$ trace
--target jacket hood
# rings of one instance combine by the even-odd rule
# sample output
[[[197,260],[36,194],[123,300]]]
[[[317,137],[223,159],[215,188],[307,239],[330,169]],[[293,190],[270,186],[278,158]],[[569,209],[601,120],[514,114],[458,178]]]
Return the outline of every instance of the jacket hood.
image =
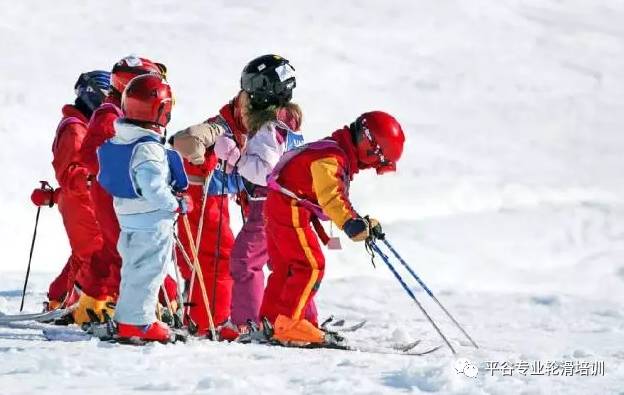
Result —
[[[236,108],[238,101],[238,96],[237,96],[227,104],[222,107],[219,112],[235,135],[245,134],[248,132],[245,127],[241,118],[240,113]]]
[[[63,106],[62,111],[63,118],[73,117],[77,118],[83,122],[86,123],[90,120],[80,111],[80,110],[73,105],[69,104],[67,104]]]
[[[160,141],[164,137],[160,134],[147,128],[144,128],[128,122],[124,118],[120,118],[114,121],[115,136],[110,141],[116,144],[129,144],[140,138],[148,136],[152,137]]]
[[[330,138],[338,143],[347,156],[349,163],[350,178],[352,179],[353,177],[360,169],[357,153],[351,134],[349,127],[345,126],[344,128],[334,131],[330,137]]]

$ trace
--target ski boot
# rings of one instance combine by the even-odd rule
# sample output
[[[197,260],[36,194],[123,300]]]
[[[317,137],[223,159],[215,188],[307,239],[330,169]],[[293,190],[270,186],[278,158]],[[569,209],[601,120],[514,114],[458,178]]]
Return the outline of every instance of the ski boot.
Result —
[[[155,341],[163,343],[168,343],[174,341],[174,335],[169,327],[161,321],[156,321],[151,324],[145,325],[138,325],[126,324],[118,322],[116,339],[122,343],[139,344],[144,344],[147,342]]]
[[[275,331],[272,340],[276,341],[282,345],[307,348],[345,348],[347,347],[345,338],[339,333],[319,328],[306,319],[302,319],[296,320],[280,314],[277,318],[274,325]]]
[[[265,316],[262,321],[262,325],[260,326],[252,320],[247,320],[247,325],[239,326],[239,330],[240,334],[236,341],[242,343],[266,344],[271,342],[271,338],[273,337],[274,331],[272,326]]]
[[[114,339],[117,332],[117,327],[115,322],[108,313],[105,309],[102,313],[103,317],[103,321],[100,321],[98,316],[90,309],[86,312],[93,318],[90,322],[86,322],[81,326],[84,331],[98,338],[103,341],[110,341]]]
[[[43,312],[49,312],[73,306],[78,303],[82,291],[75,287],[70,291],[69,295],[66,295],[63,301],[60,301],[52,299],[48,301],[43,303],[44,307]],[[74,323],[73,313],[70,311],[65,315],[61,317],[54,320],[44,322],[62,326],[67,326]]]
[[[113,315],[115,310],[115,298],[112,296],[105,296],[102,298],[95,298],[83,293],[82,293],[75,309],[72,313],[75,323],[79,325],[89,322],[101,322],[104,320],[103,313],[105,310],[109,315]]]
[[[43,302],[43,312],[49,312],[61,308],[61,306],[63,302],[57,300],[51,299]]]
[[[174,306],[174,302],[171,302],[171,308],[174,310],[172,311],[167,307],[162,307],[159,305],[160,316],[160,320],[165,323],[172,328],[180,329],[184,326],[181,318],[179,314],[179,310],[177,308],[177,302]]]
[[[217,337],[219,341],[230,341],[228,342],[236,341],[240,335],[239,328],[229,319],[224,322],[218,325],[215,329],[217,333]]]

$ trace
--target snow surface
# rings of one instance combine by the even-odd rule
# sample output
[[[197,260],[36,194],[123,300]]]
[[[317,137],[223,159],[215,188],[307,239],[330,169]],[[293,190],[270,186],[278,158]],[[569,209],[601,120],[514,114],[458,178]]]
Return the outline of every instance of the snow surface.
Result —
[[[50,147],[62,104],[72,100],[72,86],[81,70],[108,69],[121,57],[132,52],[165,62],[176,98],[171,131],[205,119],[236,93],[241,66],[257,55],[276,51],[292,60],[299,80],[294,98],[305,110],[304,130],[310,140],[326,135],[368,109],[383,109],[396,115],[407,133],[408,144],[397,174],[381,177],[362,173],[352,184],[352,197],[359,211],[379,217],[393,243],[482,347],[473,352],[446,320],[441,324],[465,357],[482,368],[485,361],[556,360],[605,360],[605,377],[504,377],[480,371],[476,380],[457,374],[448,349],[425,357],[382,356],[330,351],[289,350],[196,342],[183,345],[131,348],[88,342],[45,342],[38,330],[0,328],[0,394],[61,393],[297,393],[624,394],[624,216],[622,167],[624,163],[624,4],[617,0],[499,0],[289,2],[201,1],[24,1],[0,2],[0,136],[0,185],[0,238],[3,248],[0,312],[16,313],[35,214],[28,195],[39,179],[52,180]],[[439,344],[436,334],[383,267],[372,269],[361,247],[343,239],[343,252],[328,252],[327,275],[319,296],[321,313],[371,321],[352,338],[362,343],[399,342],[422,338],[429,345]],[[48,283],[65,262],[69,250],[58,211],[45,209],[42,213],[26,310],[38,311]],[[423,292],[416,294],[442,320]]]

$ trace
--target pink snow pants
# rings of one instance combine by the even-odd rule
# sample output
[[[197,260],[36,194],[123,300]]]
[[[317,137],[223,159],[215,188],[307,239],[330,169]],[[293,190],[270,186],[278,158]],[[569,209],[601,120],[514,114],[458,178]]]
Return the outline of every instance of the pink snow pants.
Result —
[[[260,321],[258,316],[264,292],[264,277],[263,268],[269,259],[266,239],[264,217],[264,200],[250,200],[248,218],[235,240],[231,255],[230,267],[231,275],[234,281],[232,292],[231,319],[234,324],[238,325],[245,324],[249,319],[255,322]]]

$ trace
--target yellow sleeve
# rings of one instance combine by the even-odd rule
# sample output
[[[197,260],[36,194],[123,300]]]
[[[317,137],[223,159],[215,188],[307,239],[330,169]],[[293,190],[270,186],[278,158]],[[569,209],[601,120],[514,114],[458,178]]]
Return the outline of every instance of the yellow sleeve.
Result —
[[[346,187],[342,180],[345,169],[339,164],[337,159],[333,157],[327,157],[316,160],[311,163],[311,172],[313,184],[313,189],[315,193],[319,204],[323,210],[338,227],[342,229],[346,221],[357,216],[352,207],[347,195]]]

